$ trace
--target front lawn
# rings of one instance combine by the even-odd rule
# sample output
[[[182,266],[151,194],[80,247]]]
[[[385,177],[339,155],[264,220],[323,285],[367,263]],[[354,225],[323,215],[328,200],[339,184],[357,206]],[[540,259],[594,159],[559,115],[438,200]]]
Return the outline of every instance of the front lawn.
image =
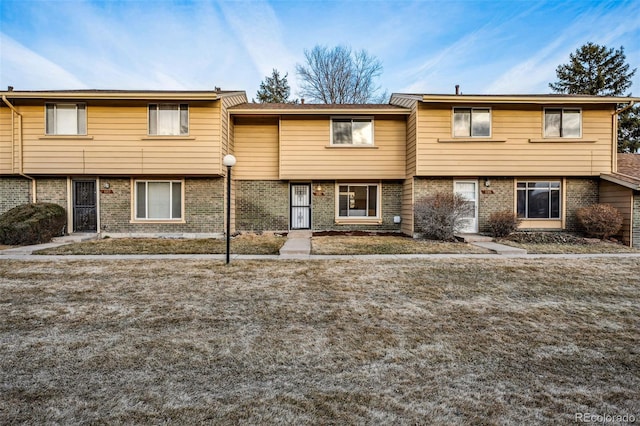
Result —
[[[38,250],[33,254],[50,255],[107,255],[130,254],[224,254],[226,250],[226,241],[222,239],[179,239],[157,238],[109,238],[98,240],[76,243],[48,249]],[[287,237],[271,234],[242,234],[231,239],[231,252],[235,254],[277,255]]]
[[[312,254],[323,255],[335,255],[339,254],[350,255],[389,254],[466,254],[490,253],[488,250],[460,242],[449,242],[413,239],[408,237],[385,235],[357,236],[335,235],[331,236],[313,236],[312,241]]]
[[[637,258],[575,259],[456,259],[422,260],[237,261],[225,267],[220,261],[186,260],[43,260],[0,260],[0,424],[572,424],[577,413],[640,416],[640,263]]]

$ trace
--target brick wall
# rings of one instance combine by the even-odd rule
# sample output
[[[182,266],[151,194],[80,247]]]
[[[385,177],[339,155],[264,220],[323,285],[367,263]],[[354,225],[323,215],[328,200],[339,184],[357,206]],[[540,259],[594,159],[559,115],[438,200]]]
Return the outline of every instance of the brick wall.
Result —
[[[236,215],[235,229],[239,231],[287,231],[289,227],[289,182],[277,181],[257,181],[237,180],[236,185],[235,201]]]
[[[21,177],[2,177],[0,180],[0,215],[13,208],[19,205],[26,204],[31,202],[31,180]]]
[[[634,194],[633,213],[633,220],[632,218],[633,225],[632,229],[633,235],[633,246],[636,248],[640,248],[640,192],[636,191]]]
[[[288,181],[236,181],[236,230],[241,231],[285,231],[289,229],[290,199],[289,191],[290,185]],[[361,230],[372,231],[400,231],[400,224],[393,224],[393,216],[400,216],[401,208],[402,184],[398,182],[383,182],[382,187],[382,224],[360,225],[335,224],[335,181],[313,181],[312,186],[312,212],[311,225],[313,230],[318,231],[334,230],[339,231]],[[322,186],[322,191],[314,190],[318,185]]]
[[[575,213],[579,208],[595,204],[599,202],[599,183],[597,178],[566,178],[566,230],[574,232],[580,230]]]
[[[321,181],[319,182],[313,181],[313,187],[319,184],[324,188],[321,193],[316,192],[313,198],[313,211],[312,226],[314,231],[371,231],[400,232],[401,228],[401,224],[394,223],[394,216],[401,216],[402,191],[402,182],[392,182],[386,181],[382,182],[382,204],[381,208],[382,218],[382,224],[336,224],[335,221],[336,214],[335,210],[336,202],[336,187],[334,181]]]
[[[106,234],[112,233],[151,234],[155,233],[172,234],[185,234],[196,233],[215,234],[224,232],[224,223],[223,214],[224,200],[223,196],[224,186],[224,178],[188,178],[184,180],[185,190],[184,215],[185,223],[131,223],[132,207],[132,195],[131,180],[127,178],[112,178],[101,178],[101,184],[110,183],[109,193],[100,193],[100,220],[101,230]]]
[[[489,232],[488,221],[490,215],[494,212],[514,209],[514,177],[490,177],[490,187],[484,187],[485,179],[478,179],[479,188],[478,213],[479,228],[480,232]],[[578,230],[575,213],[580,207],[587,206],[598,202],[598,178],[567,178],[564,190],[566,194],[566,229],[570,231]],[[453,178],[415,178],[415,200],[417,201],[427,196],[431,196],[438,192],[453,192]]]
[[[56,177],[54,178],[38,178],[36,181],[36,196],[37,202],[45,202],[57,204],[63,207],[66,211],[68,207],[67,194],[67,177]]]
[[[501,177],[489,177],[490,184],[489,188],[485,186],[485,179],[479,179],[479,198],[478,213],[479,231],[485,233],[489,233],[490,231],[488,220],[492,213],[508,210],[514,212],[514,202],[515,198],[514,191],[514,179]]]

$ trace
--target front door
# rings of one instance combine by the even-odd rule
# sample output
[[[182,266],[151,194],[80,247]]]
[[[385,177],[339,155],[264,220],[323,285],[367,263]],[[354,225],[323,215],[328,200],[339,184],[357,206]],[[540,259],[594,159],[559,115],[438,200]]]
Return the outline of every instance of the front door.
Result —
[[[468,213],[462,218],[462,225],[459,232],[466,233],[474,233],[478,232],[478,181],[474,180],[454,181],[454,192],[466,199],[469,206]]]
[[[97,207],[96,180],[73,180],[73,232],[97,232]]]
[[[290,216],[291,218],[290,229],[311,229],[311,184],[291,184],[291,189],[290,200],[291,209]]]

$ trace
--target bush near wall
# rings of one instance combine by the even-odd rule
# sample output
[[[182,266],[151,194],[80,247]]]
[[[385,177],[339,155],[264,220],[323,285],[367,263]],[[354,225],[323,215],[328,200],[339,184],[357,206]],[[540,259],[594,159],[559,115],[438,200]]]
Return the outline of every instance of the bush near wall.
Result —
[[[576,211],[576,215],[578,222],[587,234],[598,238],[605,239],[615,234],[621,229],[623,221],[623,215],[615,208],[608,204],[595,204],[590,206],[581,208]]]
[[[11,245],[27,245],[45,243],[50,241],[53,237],[62,235],[66,224],[66,213],[64,208],[56,204],[48,203],[37,203],[33,204],[24,204],[11,209],[0,216],[0,244]]]
[[[416,201],[414,209],[414,220],[416,229],[425,237],[429,239],[448,241],[455,241],[455,233],[462,229],[464,217],[469,215],[471,207],[468,201],[460,195],[449,192],[438,192],[431,196],[428,196]]]

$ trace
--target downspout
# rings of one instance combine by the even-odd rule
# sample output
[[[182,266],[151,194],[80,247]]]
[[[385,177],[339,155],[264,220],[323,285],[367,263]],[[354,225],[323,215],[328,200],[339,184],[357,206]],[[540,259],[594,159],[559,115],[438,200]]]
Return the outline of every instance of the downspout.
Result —
[[[626,111],[631,108],[635,105],[635,101],[630,101],[629,104],[619,110],[615,110],[612,116],[613,124],[613,135],[616,142],[613,146],[614,147],[613,151],[612,160],[612,172],[617,173],[617,151],[618,145],[617,141],[618,135],[618,115]]]
[[[20,157],[18,174],[21,176],[31,180],[32,203],[36,203],[37,199],[36,194],[36,179],[23,173],[23,138],[22,115],[7,99],[6,95],[2,95],[2,101],[12,110],[12,136],[11,140],[12,144],[12,172],[14,168],[15,158],[14,138],[15,134],[14,114],[18,116],[18,137],[19,153]]]

